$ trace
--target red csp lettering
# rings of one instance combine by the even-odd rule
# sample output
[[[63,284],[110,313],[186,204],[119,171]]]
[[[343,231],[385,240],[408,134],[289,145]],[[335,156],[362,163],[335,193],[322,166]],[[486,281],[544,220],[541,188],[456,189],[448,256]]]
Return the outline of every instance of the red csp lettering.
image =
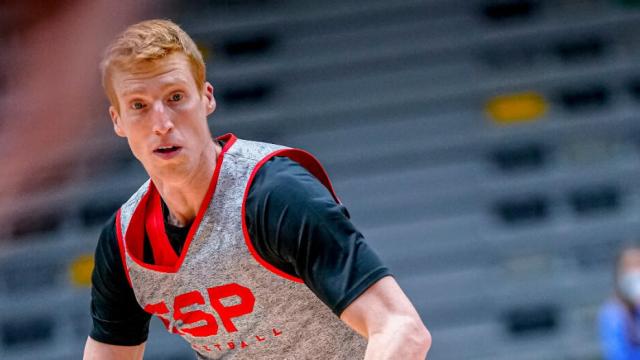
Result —
[[[177,329],[174,327],[170,329],[170,322],[167,316],[169,311],[164,301],[154,304],[149,304],[144,307],[144,311],[158,316],[167,328],[174,333],[188,334],[198,337],[204,337],[216,335],[218,331],[218,324],[212,314],[202,310],[183,311],[183,309],[193,305],[204,305],[204,299],[202,295],[199,291],[195,290],[190,292],[179,295],[174,298],[174,308],[173,318],[176,322],[180,322],[184,325],[188,325],[200,322],[206,323],[195,327]],[[227,332],[234,332],[238,330],[230,319],[248,314],[254,311],[255,298],[250,289],[235,283],[230,284],[214,287],[207,289],[211,306],[218,314]],[[241,298],[238,304],[230,306],[224,306],[220,300],[234,296]]]
[[[234,332],[238,330],[230,319],[233,318],[248,314],[252,312],[255,304],[255,298],[250,289],[242,286],[236,283],[232,283],[226,285],[210,288],[208,290],[211,305],[218,314],[227,332]],[[238,296],[241,300],[239,304],[226,307],[222,304],[221,299],[232,296]]]
[[[211,336],[217,334],[218,329],[218,325],[215,319],[212,315],[201,310],[196,310],[185,312],[181,310],[194,304],[203,305],[204,303],[204,299],[201,293],[197,291],[193,291],[188,293],[182,294],[176,297],[174,301],[174,312],[173,316],[176,321],[181,321],[185,325],[189,325],[200,321],[204,321],[207,323],[200,326],[188,328],[182,328],[178,331],[198,337],[202,337]]]

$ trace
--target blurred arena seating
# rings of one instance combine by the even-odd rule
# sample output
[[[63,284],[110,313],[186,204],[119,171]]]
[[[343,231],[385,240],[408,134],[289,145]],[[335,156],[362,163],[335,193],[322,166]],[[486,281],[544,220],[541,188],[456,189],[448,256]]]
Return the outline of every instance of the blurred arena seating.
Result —
[[[182,3],[171,15],[200,45],[207,60],[209,80],[214,84],[218,108],[209,121],[215,135],[232,132],[241,137],[308,149],[324,164],[342,201],[346,204],[354,222],[391,268],[419,311],[434,337],[429,359],[543,360],[600,359],[595,317],[599,304],[611,293],[613,256],[620,243],[639,234],[640,228],[640,61],[640,1],[625,0],[321,0],[205,1]],[[61,153],[44,164],[21,189],[19,206],[13,201],[0,201],[0,359],[79,359],[90,325],[88,276],[100,226],[145,179],[145,173],[129,153],[125,142],[108,132],[97,135],[78,158]],[[165,360],[192,359],[192,351],[180,338],[169,336],[154,319],[146,358]]]

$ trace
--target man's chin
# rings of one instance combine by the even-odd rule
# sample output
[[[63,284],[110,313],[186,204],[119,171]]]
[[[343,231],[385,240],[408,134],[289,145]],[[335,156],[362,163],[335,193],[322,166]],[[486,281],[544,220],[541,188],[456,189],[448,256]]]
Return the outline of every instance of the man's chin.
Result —
[[[177,159],[169,161],[155,161],[153,165],[149,167],[145,167],[146,172],[147,170],[148,175],[159,180],[167,182],[177,182],[184,181],[185,178],[188,178],[190,173],[187,165],[183,161],[179,161]]]

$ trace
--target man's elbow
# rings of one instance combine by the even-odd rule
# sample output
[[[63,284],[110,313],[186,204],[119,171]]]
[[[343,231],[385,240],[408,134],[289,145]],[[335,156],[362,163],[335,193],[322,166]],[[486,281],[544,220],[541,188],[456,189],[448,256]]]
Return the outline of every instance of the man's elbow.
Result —
[[[402,339],[403,348],[409,353],[411,354],[411,358],[424,358],[431,346],[432,342],[431,334],[418,315],[414,316],[406,316],[396,317],[393,322],[395,326],[388,326],[387,329],[389,335],[397,339]]]
[[[412,319],[409,332],[409,338],[411,342],[412,342],[416,349],[420,349],[425,355],[430,348],[432,343],[432,338],[431,334],[420,318],[416,319]]]

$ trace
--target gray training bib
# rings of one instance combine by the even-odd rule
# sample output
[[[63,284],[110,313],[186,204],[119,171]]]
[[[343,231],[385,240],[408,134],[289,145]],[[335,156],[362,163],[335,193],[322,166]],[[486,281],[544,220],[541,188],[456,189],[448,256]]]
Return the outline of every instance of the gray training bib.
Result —
[[[300,280],[276,269],[261,258],[253,248],[244,223],[244,203],[253,177],[262,164],[274,156],[287,156],[304,166],[332,191],[326,174],[318,162],[306,152],[277,145],[238,139],[230,133],[219,138],[227,141],[218,160],[208,193],[187,237],[182,253],[176,256],[168,246],[160,206],[159,195],[152,182],[148,181],[122,206],[117,217],[118,237],[128,276],[138,302],[142,308],[160,318],[170,332],[178,334],[191,344],[200,359],[363,359],[367,341],[346,325]],[[141,262],[145,230],[153,243],[155,266]]]

